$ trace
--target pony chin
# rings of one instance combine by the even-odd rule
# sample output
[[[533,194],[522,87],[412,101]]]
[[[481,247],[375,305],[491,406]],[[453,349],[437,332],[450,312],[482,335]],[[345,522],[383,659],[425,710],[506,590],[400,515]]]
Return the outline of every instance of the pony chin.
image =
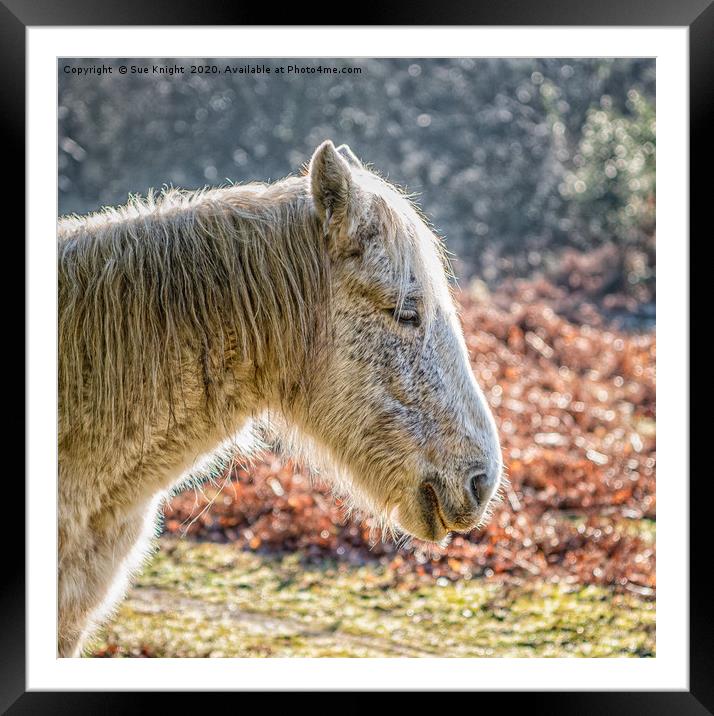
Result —
[[[348,468],[340,464],[325,447],[298,428],[291,425],[281,413],[269,413],[260,422],[265,438],[280,452],[295,459],[306,468],[311,479],[329,485],[334,496],[340,499],[346,519],[372,521],[372,530],[379,529],[383,539],[390,539],[399,547],[408,547],[414,538],[426,548],[435,548],[436,555],[439,548],[445,548],[451,540],[451,533],[442,526],[435,514],[431,521],[427,520],[423,510],[416,499],[406,496],[397,502],[388,500],[386,505],[378,503],[359,483]]]
[[[440,524],[437,517],[430,521],[426,520],[419,505],[414,502],[403,501],[389,512],[389,521],[397,531],[408,535],[432,546],[446,547],[450,540],[450,531]]]

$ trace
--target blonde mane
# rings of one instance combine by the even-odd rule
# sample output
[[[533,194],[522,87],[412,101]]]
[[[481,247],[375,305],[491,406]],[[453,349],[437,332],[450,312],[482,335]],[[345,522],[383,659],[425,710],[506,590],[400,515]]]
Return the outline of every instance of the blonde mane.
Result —
[[[234,365],[252,365],[254,385],[281,379],[284,398],[295,388],[295,375],[305,381],[307,362],[314,356],[324,330],[330,291],[329,271],[323,227],[315,212],[307,180],[302,177],[291,177],[274,184],[247,184],[189,192],[172,189],[143,198],[134,195],[124,207],[106,209],[89,215],[62,217],[58,223],[59,374],[60,432],[70,432],[79,419],[91,431],[94,425],[122,440],[150,421],[159,406],[167,408],[166,432],[183,391],[181,367],[198,360],[207,406],[226,371],[226,355]],[[443,253],[408,198],[371,172],[354,172],[361,186],[379,199],[376,212],[392,214],[382,220],[390,230],[387,244],[401,289],[416,278],[427,286],[443,273]],[[395,218],[413,227],[408,233],[395,230]]]
[[[193,358],[199,359],[207,402],[226,367],[225,356],[233,354],[236,364],[251,362],[258,382],[277,366],[301,366],[315,341],[328,292],[328,265],[322,254],[322,237],[304,181],[290,179],[275,185],[252,185],[206,190],[192,193],[170,190],[143,200],[135,196],[122,208],[104,210],[86,217],[66,217],[59,221],[59,355],[60,417],[68,427],[81,414],[89,425],[112,426],[117,435],[125,434],[135,414],[145,421],[163,399],[171,406],[181,398],[180,367]]]

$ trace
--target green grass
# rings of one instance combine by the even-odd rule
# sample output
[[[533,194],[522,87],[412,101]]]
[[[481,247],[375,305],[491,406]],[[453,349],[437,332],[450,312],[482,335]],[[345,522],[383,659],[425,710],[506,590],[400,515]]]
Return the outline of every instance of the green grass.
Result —
[[[162,538],[160,551],[145,569],[112,620],[98,634],[87,655],[94,656],[217,657],[540,657],[553,656],[612,657],[655,656],[655,602],[630,594],[616,593],[605,587],[538,583],[519,586],[478,580],[453,583],[443,579],[406,581],[377,565],[353,567],[329,561],[317,566],[303,566],[297,555],[275,558],[240,551],[232,546]]]

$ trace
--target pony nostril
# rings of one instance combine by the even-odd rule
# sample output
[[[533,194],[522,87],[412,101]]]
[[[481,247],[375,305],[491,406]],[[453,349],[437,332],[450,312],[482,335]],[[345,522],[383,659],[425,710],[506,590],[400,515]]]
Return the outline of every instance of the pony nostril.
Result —
[[[489,489],[489,478],[486,472],[482,470],[480,470],[473,473],[468,480],[468,489],[471,496],[475,501],[480,506],[486,499]]]

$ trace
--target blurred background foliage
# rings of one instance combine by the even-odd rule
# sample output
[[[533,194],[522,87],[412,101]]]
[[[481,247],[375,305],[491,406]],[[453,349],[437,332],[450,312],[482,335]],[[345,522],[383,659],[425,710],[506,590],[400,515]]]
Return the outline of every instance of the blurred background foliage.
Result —
[[[564,248],[581,253],[600,248],[608,263],[610,276],[598,290],[621,291],[643,303],[654,302],[655,180],[655,60],[646,59],[459,59],[259,60],[251,64],[360,67],[361,74],[258,75],[119,75],[116,68],[128,60],[101,60],[115,69],[111,76],[76,76],[62,71],[65,66],[89,66],[93,60],[59,61],[59,213],[88,212],[102,205],[125,202],[127,195],[167,184],[191,188],[230,181],[275,180],[299,170],[322,139],[348,143],[359,156],[416,197],[456,257],[457,275],[463,279],[478,277],[493,285],[505,276],[524,276],[540,272],[558,278]],[[177,64],[177,60],[130,60],[144,66]],[[224,66],[228,60],[178,60],[187,67],[193,62]]]

